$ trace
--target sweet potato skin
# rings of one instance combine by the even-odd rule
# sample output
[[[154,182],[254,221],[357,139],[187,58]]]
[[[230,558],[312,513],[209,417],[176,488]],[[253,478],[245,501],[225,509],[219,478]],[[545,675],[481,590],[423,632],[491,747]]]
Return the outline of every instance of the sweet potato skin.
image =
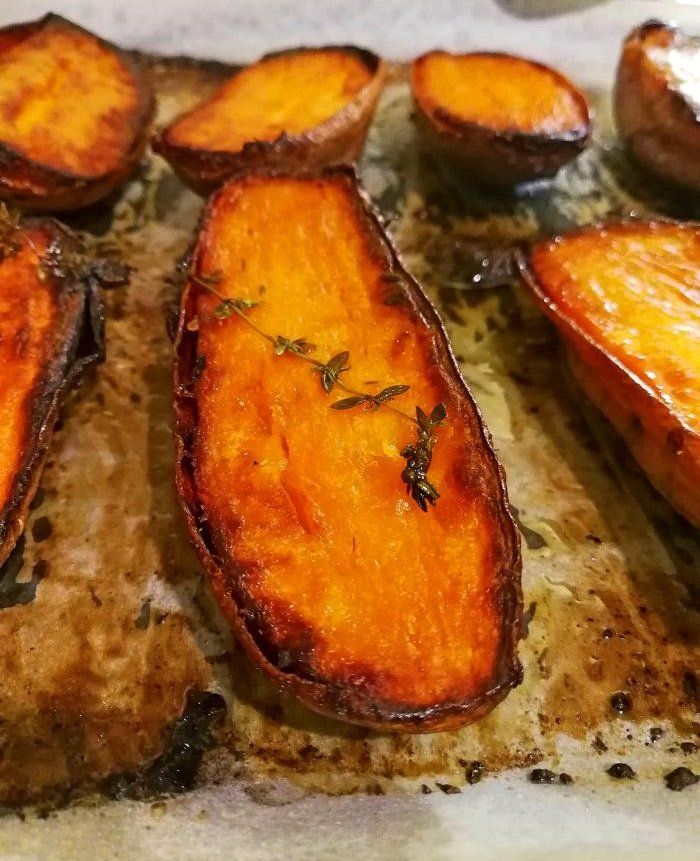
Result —
[[[677,412],[606,344],[564,310],[552,294],[534,262],[539,249],[545,250],[551,242],[567,241],[565,237],[538,245],[530,252],[520,251],[518,265],[522,281],[532,293],[545,313],[552,319],[564,341],[572,375],[579,386],[616,429],[652,483],[674,508],[696,526],[700,526],[700,435],[695,427]],[[643,223],[622,221],[585,229],[576,235],[592,235],[601,230],[618,233],[626,231],[678,229],[694,231],[700,242],[700,230],[697,226],[657,220]]]
[[[29,155],[16,145],[0,139],[0,197],[25,210],[44,211],[72,210],[85,207],[108,196],[125,181],[138,163],[144,151],[155,106],[153,93],[136,60],[116,47],[57,15],[49,14],[42,19],[0,30],[0,76],[3,55],[26,40],[36,38],[45,40],[40,50],[51,51],[50,43],[54,34],[74,40],[76,51],[82,39],[114,56],[125,79],[129,80],[132,91],[132,102],[118,113],[115,109],[102,120],[104,129],[115,128],[122,130],[123,144],[117,162],[112,161],[107,169],[94,171],[86,158],[85,170],[79,171],[46,163],[39,157]],[[52,125],[61,120],[58,106],[53,106]],[[89,142],[97,152],[104,142],[98,138]],[[10,117],[15,109],[11,103],[4,106],[0,102],[0,113],[5,107]],[[80,109],[80,105],[72,104],[66,109],[72,112]],[[50,125],[45,133],[50,136]]]
[[[479,413],[461,377],[438,315],[417,283],[405,272],[371,205],[359,189],[351,168],[333,168],[303,182],[329,183],[347,194],[369,248],[370,260],[378,261],[404,299],[410,324],[429,329],[432,374],[444,384],[453,422],[463,422],[482,466],[462,471],[454,464],[454,474],[483,499],[488,508],[493,540],[490,561],[493,579],[489,588],[498,620],[495,651],[487,683],[472,695],[414,707],[378,696],[370,684],[382,684],[382,666],[361,666],[364,674],[342,681],[324,678],[306,663],[316,633],[305,621],[281,607],[279,619],[298,628],[299,642],[285,645],[282,664],[279,642],[274,642],[274,623],[250,601],[245,582],[256,573],[257,562],[236,557],[236,538],[221,538],[221,522],[204,508],[198,476],[198,446],[203,420],[192,387],[193,370],[196,378],[202,330],[192,325],[201,301],[196,283],[189,277],[183,293],[175,342],[174,395],[176,461],[176,484],[188,530],[215,595],[249,657],[285,691],[294,694],[310,708],[334,718],[379,729],[421,732],[452,729],[485,716],[520,680],[522,671],[516,654],[522,626],[522,597],[520,587],[520,544],[507,504],[504,477]],[[207,229],[229,192],[239,184],[233,180],[211,198],[203,215],[200,237],[189,263],[190,276],[201,274],[204,258],[217,240]],[[285,177],[261,176],[240,180],[240,184],[280,180]],[[432,518],[438,508],[425,515],[416,508],[416,517]],[[444,512],[450,501],[442,498],[438,504]]]
[[[419,57],[412,63],[412,89],[418,133],[428,150],[460,167],[479,183],[496,187],[511,187],[520,183],[554,176],[560,168],[578,156],[588,143],[591,129],[587,99],[567,78],[543,64],[495,52],[481,52],[465,56],[499,58],[506,62],[524,63],[551,76],[572,95],[580,110],[581,120],[575,127],[555,132],[539,133],[514,128],[497,130],[488,125],[468,120],[454,114],[445,106],[428,104],[421,81],[422,68],[433,56],[445,53],[433,51]]]
[[[259,62],[300,52],[337,51],[347,52],[360,60],[371,73],[371,79],[357,94],[353,100],[324,122],[298,135],[283,133],[273,141],[251,141],[235,152],[187,146],[174,140],[173,129],[180,117],[152,138],[152,147],[168,161],[181,181],[202,195],[207,195],[228,179],[251,172],[280,170],[289,173],[301,174],[320,170],[327,166],[354,162],[362,150],[386,75],[385,62],[372,52],[352,46],[343,45],[320,48],[294,48],[265,55]]]
[[[662,55],[689,45],[691,41],[678,29],[653,19],[634,29],[625,40],[618,66],[614,94],[614,108],[618,131],[625,144],[640,165],[660,178],[696,190],[700,189],[700,128],[699,107],[688,99],[674,80],[647,56],[647,50],[653,50]],[[697,49],[700,62],[700,42]]]
[[[68,272],[61,279],[51,273],[40,275],[40,258],[50,246],[70,252],[78,247],[77,240],[64,226],[49,218],[27,218],[17,234],[22,244],[16,254],[0,262],[0,407],[3,413],[2,454],[0,461],[0,564],[5,561],[23,531],[29,506],[36,492],[58,414],[65,397],[86,368],[103,359],[103,313],[97,282]]]

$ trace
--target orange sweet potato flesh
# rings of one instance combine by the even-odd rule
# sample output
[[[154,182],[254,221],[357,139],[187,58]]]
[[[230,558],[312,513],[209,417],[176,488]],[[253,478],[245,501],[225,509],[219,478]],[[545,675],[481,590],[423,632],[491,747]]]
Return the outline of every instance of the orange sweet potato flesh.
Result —
[[[257,664],[310,707],[343,720],[385,729],[425,731],[451,728],[484,716],[521,678],[516,649],[521,631],[520,554],[501,472],[478,411],[458,371],[438,317],[417,284],[405,273],[350,170],[337,168],[313,179],[257,175],[229,182],[211,200],[204,215],[183,295],[176,346],[177,485],[190,532],[218,599],[245,649]],[[249,314],[262,330],[312,340],[319,358],[349,349],[352,377],[377,390],[392,383],[411,387],[392,403],[408,411],[444,402],[448,419],[439,430],[430,475],[442,496],[426,514],[404,492],[401,449],[416,438],[413,423],[387,409],[336,411],[329,406],[344,393],[323,393],[318,374],[292,354],[277,356],[268,343],[236,316],[220,321],[214,313],[219,301],[200,281],[218,272],[220,294],[261,301]]]
[[[23,530],[29,505],[36,491],[58,412],[66,394],[84,368],[102,357],[102,328],[101,305],[94,284],[77,278],[67,270],[59,276],[45,270],[43,262],[49,250],[56,256],[76,249],[76,240],[67,230],[51,219],[28,219],[12,235],[12,251],[0,259],[0,564],[5,561]]]
[[[152,93],[134,61],[122,52],[88,32],[53,14],[38,21],[0,30],[0,196],[28,210],[60,210],[84,207],[110,194],[128,177],[144,150],[154,103]]]
[[[521,259],[521,274],[559,330],[569,350],[573,374],[587,394],[617,429],[651,481],[679,512],[697,527],[700,522],[700,226],[663,221],[618,223],[585,230],[535,246],[527,259]]]
[[[207,193],[227,179],[250,170],[281,169],[288,173],[306,171],[334,164],[352,162],[361,151],[385,76],[384,64],[375,54],[350,46],[293,49],[269,55],[235,74],[208,100],[176,119],[153,140],[154,149],[166,158],[183,181],[198,191]]]
[[[621,137],[640,164],[659,177],[695,190],[700,190],[700,39],[688,36],[678,29],[657,21],[649,21],[632,31],[625,40],[618,68],[614,96],[616,120]]]
[[[590,134],[590,120],[586,98],[567,78],[547,66],[512,55],[493,53],[450,54],[444,51],[434,51],[417,58],[412,65],[412,87],[419,126],[429,145],[441,154],[445,153],[481,182],[503,186],[553,175],[584,148]]]

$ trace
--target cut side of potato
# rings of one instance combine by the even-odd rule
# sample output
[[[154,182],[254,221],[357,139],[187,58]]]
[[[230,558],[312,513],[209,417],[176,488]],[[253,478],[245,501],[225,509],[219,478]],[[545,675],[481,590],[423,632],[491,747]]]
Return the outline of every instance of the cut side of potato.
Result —
[[[521,679],[516,645],[521,635],[520,553],[518,536],[509,511],[502,472],[474,401],[461,377],[437,314],[416,282],[405,272],[350,168],[334,168],[315,178],[256,175],[229,182],[209,201],[190,263],[182,299],[175,351],[176,481],[188,527],[216,596],[249,656],[278,683],[312,708],[342,720],[391,730],[426,731],[452,728],[484,716]]]
[[[10,230],[5,210],[0,237],[0,564],[5,561],[23,531],[29,506],[36,491],[60,407],[66,394],[84,368],[102,358],[102,308],[95,279],[73,270],[70,261],[81,251],[77,238],[52,219],[29,219]]]
[[[417,58],[412,65],[412,88],[419,130],[430,148],[449,157],[469,173],[476,181],[499,186],[507,186],[553,175],[582,151],[590,135],[590,119],[586,98],[570,81],[558,72],[539,63],[507,54],[491,53],[450,54],[444,51],[434,51]]]
[[[154,106],[152,92],[134,61],[126,54],[83,29],[53,14],[40,20],[0,30],[0,197],[24,208],[45,211],[81,208],[109,195],[128,177],[143,153]]]
[[[649,21],[632,31],[625,40],[618,67],[614,98],[617,127],[624,142],[641,165],[659,177],[696,190],[700,189],[700,39],[688,36],[677,28],[657,21]]]
[[[629,221],[583,230],[535,246],[520,262],[522,276],[560,332],[567,347],[574,376],[589,397],[617,429],[650,480],[679,512],[695,525],[700,527],[700,226],[663,221],[647,222]]]
[[[288,173],[306,171],[355,160],[362,148],[385,77],[385,68],[380,58],[368,51],[348,46],[293,49],[269,55],[236,73],[208,100],[178,118],[153,139],[153,148],[167,159],[181,179],[196,190],[206,194],[227,179],[250,170],[281,169]]]

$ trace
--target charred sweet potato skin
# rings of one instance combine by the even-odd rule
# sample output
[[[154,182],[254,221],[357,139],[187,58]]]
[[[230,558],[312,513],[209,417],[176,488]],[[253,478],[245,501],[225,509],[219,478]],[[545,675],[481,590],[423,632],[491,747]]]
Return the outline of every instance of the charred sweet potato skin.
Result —
[[[28,218],[16,233],[17,252],[0,261],[0,452],[0,564],[5,561],[23,530],[29,506],[36,491],[58,413],[66,395],[85,368],[103,357],[103,315],[97,284],[90,280],[82,280],[68,272],[60,278],[44,268],[41,262],[49,247],[70,253],[78,246],[75,237],[59,223],[47,218]]]
[[[51,13],[40,20],[0,30],[0,197],[26,210],[53,211],[80,209],[108,196],[126,180],[143,154],[154,109],[154,95],[135,59],[87,31]],[[45,93],[47,80],[56,82],[60,74],[64,83],[59,95]],[[38,123],[36,117],[43,114],[44,119]]]
[[[617,126],[622,139],[639,164],[658,177],[695,190],[700,189],[700,75],[693,75],[691,69],[693,56],[697,67],[700,62],[700,41],[692,40],[676,28],[657,21],[649,21],[632,31],[625,40],[618,67],[614,95],[614,103]],[[695,100],[691,96],[690,89],[695,91]]]
[[[179,133],[180,124],[203,107],[199,105],[190,113],[177,118],[153,138],[152,147],[165,158],[182,181],[199,193],[206,195],[230,178],[254,171],[281,171],[300,174],[317,171],[327,166],[354,162],[362,149],[386,75],[386,67],[381,58],[371,52],[352,46],[331,46],[322,48],[295,48],[266,55],[252,67],[239,71],[224,87],[233,85],[235,77],[274,60],[337,53],[358,64],[366,77],[363,84],[339,110],[318,124],[290,133],[284,130],[273,139],[250,140],[230,151],[217,145],[206,146],[189,144]],[[222,108],[221,124],[235,122]]]
[[[564,165],[572,160],[585,148],[590,136],[590,117],[586,98],[568,79],[555,70],[536,62],[505,54],[485,52],[453,56],[442,51],[433,51],[418,57],[412,64],[412,88],[418,132],[429,150],[459,166],[479,183],[500,187],[509,187],[523,182],[551,177]],[[474,73],[469,68],[476,63],[485,66],[477,72],[483,78],[502,79],[504,92],[511,87],[517,99],[512,106],[512,116],[507,105],[503,115],[495,122],[492,116],[469,110],[468,115],[450,102],[462,75],[470,80]],[[536,104],[536,89],[544,89],[543,102],[552,101],[550,114],[541,105],[538,112],[526,110],[517,87]],[[449,79],[441,85],[434,65],[448,62]],[[484,86],[476,80],[472,92],[477,93]],[[529,77],[527,86],[520,81],[524,73]],[[465,64],[463,73],[458,64]],[[559,105],[553,95],[561,101]]]
[[[217,599],[249,657],[285,690],[298,696],[309,708],[342,720],[381,729],[417,732],[451,729],[486,715],[521,678],[516,646],[521,634],[520,547],[506,501],[504,478],[477,409],[461,377],[435,310],[402,266],[350,169],[334,168],[314,178],[258,176],[231,181],[212,197],[205,211],[182,299],[175,349],[176,484],[189,531]],[[309,366],[284,356],[270,366],[267,345],[236,320],[216,321],[211,315],[217,303],[195,280],[223,262],[225,289],[245,290],[261,279],[264,258],[277,261],[266,275],[263,303],[253,311],[259,324],[273,326],[284,320],[311,324],[325,317],[334,337],[344,330],[358,339],[337,346],[349,349],[356,374],[405,372],[404,348],[421,360],[411,389],[413,398],[443,398],[449,421],[441,430],[432,467],[443,497],[427,514],[405,498],[397,449],[413,436],[409,423],[388,413],[335,413]],[[357,319],[330,292],[348,279],[355,280]],[[304,309],[283,305],[286,295],[304,296],[303,279],[321,280],[319,297],[300,300]],[[439,547],[449,532],[475,540],[454,539],[449,563]],[[381,357],[358,331],[380,339],[388,352]],[[283,287],[287,272],[307,272],[292,290]],[[329,333],[318,337],[319,356],[332,349]],[[421,541],[417,561],[410,558],[411,534]],[[231,444],[224,426],[239,428],[238,444]],[[252,221],[235,225],[239,206]],[[278,441],[275,417],[287,428]],[[432,575],[418,573],[431,557]],[[289,239],[305,236],[301,251]],[[218,451],[228,451],[229,461],[218,461]],[[332,553],[322,537],[333,534]],[[280,453],[287,466],[275,473]],[[274,471],[269,480],[258,469]],[[319,210],[327,227],[319,229]]]
[[[652,483],[688,521],[700,527],[700,365],[697,348],[700,338],[700,229],[697,225],[663,221],[645,222],[630,221],[589,228],[575,234],[545,242],[519,257],[521,277],[561,333],[575,380],[616,429]],[[578,265],[597,271],[597,298],[591,292],[589,282],[575,283]],[[599,265],[602,259],[620,281],[620,292],[608,292],[606,278]],[[642,264],[654,259],[659,269],[645,271]],[[605,311],[604,302],[609,302],[613,311]],[[625,281],[624,272],[629,271],[631,281]],[[601,248],[601,257],[591,258]],[[611,335],[602,331],[608,325]],[[617,252],[606,251],[611,245]]]

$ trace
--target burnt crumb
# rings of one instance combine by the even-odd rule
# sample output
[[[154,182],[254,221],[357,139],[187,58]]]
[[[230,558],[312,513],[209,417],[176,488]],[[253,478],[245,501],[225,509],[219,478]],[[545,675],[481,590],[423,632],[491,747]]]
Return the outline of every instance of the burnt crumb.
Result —
[[[573,779],[571,775],[564,772],[559,774],[559,783],[563,785],[569,785],[573,783]]]
[[[432,794],[432,789],[426,784],[422,784],[421,787],[421,793],[425,795],[430,794]]]
[[[447,795],[460,794],[462,790],[457,786],[450,784],[436,782],[436,786],[442,792]]]
[[[42,505],[45,500],[46,496],[46,492],[43,488],[39,488],[36,493],[34,497],[31,501],[29,505],[29,509],[33,511],[37,509]]]
[[[617,780],[631,780],[636,778],[636,773],[628,763],[618,762],[611,765],[606,771],[609,776]]]
[[[542,768],[532,769],[528,776],[528,780],[532,783],[542,785],[547,784],[553,784],[557,782],[557,775],[551,770]]]
[[[681,742],[679,746],[681,751],[686,755],[690,755],[696,752],[698,748],[696,744],[692,742],[687,741],[685,742]]]
[[[590,533],[586,535],[586,540],[587,540],[597,545],[601,545],[603,540],[599,537],[591,533]]]
[[[300,758],[306,761],[316,759],[320,757],[321,755],[319,748],[312,744],[308,744],[299,749],[298,754]]]
[[[592,747],[599,753],[603,753],[608,751],[608,747],[605,743],[600,733],[597,733],[592,742]]]
[[[686,767],[682,766],[675,769],[664,776],[664,780],[667,788],[673,791],[681,791],[699,782],[700,776],[696,774]]]
[[[610,704],[612,709],[619,714],[623,714],[629,712],[632,708],[632,699],[629,693],[625,691],[618,691],[613,694],[610,699]]]
[[[609,628],[605,628],[602,632],[602,637],[604,640],[608,640],[614,637],[615,633],[613,629]]]
[[[48,572],[48,563],[40,561],[33,566],[31,579],[27,582],[17,582],[18,577],[22,570],[24,563],[24,556],[25,538],[21,536],[11,554],[4,564],[0,569],[0,610],[30,603],[35,599],[38,585]]]
[[[205,750],[212,742],[213,728],[226,710],[225,702],[221,696],[211,692],[189,691],[184,712],[172,728],[168,750],[139,772],[114,775],[102,782],[100,789],[103,794],[112,799],[128,798],[145,801],[155,795],[184,792],[193,788],[198,770]]]
[[[486,770],[486,767],[482,761],[473,761],[466,764],[465,772],[466,780],[469,785],[474,785],[480,782]]]
[[[136,628],[140,630],[146,630],[150,624],[152,599],[150,598],[143,601],[140,612],[134,623]]]
[[[45,516],[41,516],[32,524],[32,537],[34,541],[38,543],[48,539],[52,533],[52,524],[49,518]]]
[[[649,731],[650,742],[655,742],[659,739],[664,735],[664,730],[659,727],[652,727]]]
[[[137,392],[131,391],[133,392],[130,392],[129,398],[132,403],[137,404],[141,403],[141,397]]]

